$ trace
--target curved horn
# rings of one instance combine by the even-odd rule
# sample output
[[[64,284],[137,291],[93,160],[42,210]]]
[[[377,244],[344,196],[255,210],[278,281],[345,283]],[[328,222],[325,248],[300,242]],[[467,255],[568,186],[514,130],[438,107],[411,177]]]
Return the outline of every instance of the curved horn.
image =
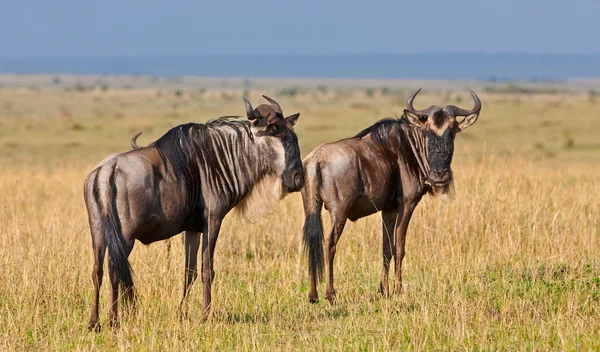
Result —
[[[138,149],[142,148],[141,147],[137,145],[136,141],[138,137],[143,133],[141,132],[137,132],[139,133],[134,134],[131,139],[131,146],[134,150]]]
[[[274,100],[265,95],[262,95],[273,107],[276,112],[283,115],[282,109],[278,103]]]
[[[446,110],[451,113],[455,116],[467,116],[472,114],[477,113],[481,110],[482,105],[480,100],[476,94],[469,88],[467,88],[470,93],[471,94],[474,101],[474,107],[470,110],[465,110],[453,105],[446,106]]]
[[[413,103],[414,99],[419,92],[420,92],[421,88],[420,88],[408,98],[406,104],[406,109],[418,115],[424,115],[428,114],[428,110],[430,109],[417,110],[413,107]]]
[[[246,109],[247,118],[250,120],[255,120],[256,118],[254,115],[254,109],[253,109],[251,104],[245,96],[242,96],[243,99],[245,103]]]

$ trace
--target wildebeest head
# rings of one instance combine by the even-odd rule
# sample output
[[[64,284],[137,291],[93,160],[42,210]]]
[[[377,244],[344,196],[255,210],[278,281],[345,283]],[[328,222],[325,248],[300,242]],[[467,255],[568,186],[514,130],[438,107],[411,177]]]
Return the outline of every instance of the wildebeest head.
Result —
[[[280,142],[282,151],[275,150],[275,153],[283,154],[284,160],[283,165],[279,165],[278,170],[275,170],[281,178],[282,186],[284,194],[291,192],[299,191],[304,185],[304,179],[302,165],[298,143],[298,139],[293,128],[300,114],[298,113],[285,117],[280,106],[275,100],[263,95],[263,97],[271,104],[261,104],[255,110],[247,99],[243,97],[246,107],[247,118],[251,121],[252,131],[257,138],[269,137]],[[274,148],[279,148],[279,146],[274,146]]]
[[[481,101],[473,91],[469,89],[474,101],[474,107],[470,110],[465,110],[453,105],[448,105],[443,108],[434,105],[422,110],[416,110],[413,106],[413,101],[420,89],[408,98],[404,115],[410,123],[421,128],[425,136],[426,144],[426,153],[428,165],[428,173],[426,183],[430,185],[434,194],[446,193],[451,185],[453,178],[451,168],[451,163],[453,155],[455,135],[475,123],[478,119],[481,108]],[[466,117],[460,121],[456,119],[462,116]]]

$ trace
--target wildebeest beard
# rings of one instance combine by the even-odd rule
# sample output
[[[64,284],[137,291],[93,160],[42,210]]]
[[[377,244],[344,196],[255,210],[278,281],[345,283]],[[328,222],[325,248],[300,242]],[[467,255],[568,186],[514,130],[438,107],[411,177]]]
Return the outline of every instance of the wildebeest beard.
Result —
[[[246,218],[251,218],[246,214],[249,209],[256,210],[264,208],[255,202],[266,203],[272,207],[271,199],[278,200],[284,196],[281,185],[281,175],[272,167],[274,159],[278,161],[274,164],[285,163],[285,156],[280,142],[270,137],[255,137],[252,132],[250,122],[233,116],[226,116],[201,124],[190,123],[173,128],[158,140],[149,146],[157,149],[166,170],[170,171],[185,192],[188,214],[193,214],[203,208],[206,203],[213,201],[226,202],[236,206],[237,210],[242,212]]]

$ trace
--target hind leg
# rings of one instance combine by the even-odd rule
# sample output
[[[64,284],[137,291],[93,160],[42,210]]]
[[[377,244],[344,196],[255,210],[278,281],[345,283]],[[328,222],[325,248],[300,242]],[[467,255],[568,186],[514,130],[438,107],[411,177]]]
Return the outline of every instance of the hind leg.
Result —
[[[185,272],[183,296],[180,305],[181,316],[183,317],[187,315],[187,308],[185,305],[185,299],[191,286],[198,276],[197,265],[197,259],[200,242],[200,237],[198,232],[190,231],[184,231],[185,265]]]
[[[109,326],[112,328],[119,328],[120,325],[118,315],[119,284],[117,278],[116,270],[109,259],[109,273],[111,285],[111,306],[109,316]],[[131,304],[132,308],[135,308],[135,298],[134,294],[133,287],[123,287],[124,295]],[[128,258],[133,248],[133,241],[131,244],[127,244],[125,248]]]
[[[98,322],[99,318],[99,310],[100,288],[102,284],[103,272],[103,265],[106,248],[101,231],[92,231],[92,241],[94,256],[94,263],[92,273],[92,278],[94,286],[94,299],[92,307],[92,310],[87,329],[99,332],[101,327]]]
[[[109,315],[109,326],[112,328],[119,328],[118,311],[118,305],[119,287],[117,278],[115,270],[110,260],[108,265],[109,269],[109,275],[111,286],[111,303]]]
[[[394,253],[396,252],[395,237],[396,220],[398,216],[398,211],[382,211],[382,241],[383,267],[381,277],[379,292],[385,296],[389,295],[389,286],[388,281],[390,264]]]
[[[333,212],[331,216],[332,222],[332,227],[328,241],[327,246],[327,257],[328,279],[328,283],[325,297],[330,303],[334,303],[336,299],[336,291],[334,287],[334,278],[333,269],[334,259],[336,252],[336,247],[337,243],[340,238],[344,228],[347,219],[345,214],[337,214]]]

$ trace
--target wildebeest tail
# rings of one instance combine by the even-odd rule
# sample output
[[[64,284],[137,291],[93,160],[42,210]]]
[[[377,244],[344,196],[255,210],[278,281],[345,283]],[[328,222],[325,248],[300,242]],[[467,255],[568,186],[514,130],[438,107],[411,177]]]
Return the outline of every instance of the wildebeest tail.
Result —
[[[323,236],[323,227],[321,215],[321,211],[323,203],[318,192],[320,183],[320,171],[317,165],[310,163],[306,163],[305,168],[305,186],[302,190],[302,195],[306,219],[303,228],[303,238],[304,248],[307,254],[308,260],[309,274],[313,277],[321,280],[323,276],[324,266]]]
[[[115,179],[115,169],[114,165],[109,178],[109,192],[106,198],[105,208],[102,217],[104,240],[108,248],[108,252],[110,257],[110,263],[116,275],[120,287],[123,292],[126,299],[130,301],[134,299],[135,293],[133,282],[132,272],[128,258],[128,254],[127,245],[124,238],[121,225],[117,211],[117,189]]]

